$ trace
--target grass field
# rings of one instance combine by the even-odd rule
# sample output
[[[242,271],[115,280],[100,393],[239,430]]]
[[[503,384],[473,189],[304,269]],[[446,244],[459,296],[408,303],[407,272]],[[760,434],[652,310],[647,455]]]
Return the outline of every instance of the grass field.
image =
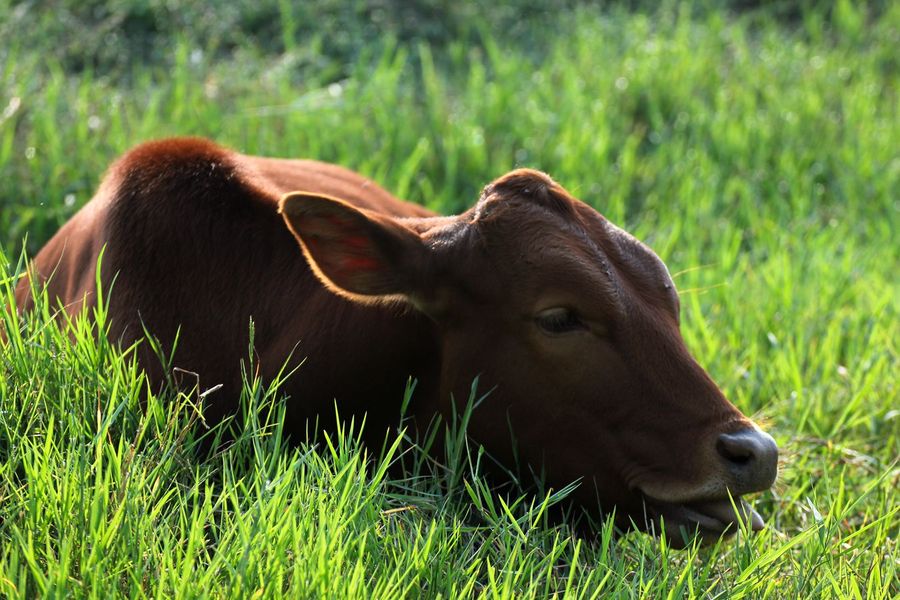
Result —
[[[278,383],[248,380],[243,401],[246,418],[232,445],[206,458],[195,450],[203,429],[193,395],[151,397],[145,410],[138,405],[144,380],[126,350],[112,346],[85,321],[60,332],[46,303],[27,317],[0,311],[9,339],[0,342],[0,595],[12,597],[394,597],[893,598],[900,596],[900,392],[898,388],[900,324],[900,4],[864,6],[845,0],[790,11],[783,6],[726,10],[669,3],[647,10],[569,4],[559,12],[536,0],[521,3],[521,11],[453,8],[428,0],[402,5],[321,0],[298,7],[289,2],[236,2],[219,14],[172,10],[169,3],[58,2],[53,12],[0,0],[0,294],[8,305],[23,250],[34,252],[92,193],[110,160],[139,141],[174,134],[205,135],[249,153],[319,158],[360,170],[401,196],[450,214],[472,204],[484,183],[515,166],[538,167],[652,246],[668,264],[681,291],[683,332],[691,350],[738,408],[765,424],[784,452],[775,489],[754,499],[769,528],[708,547],[674,551],[644,534],[613,535],[609,523],[593,537],[579,537],[547,517],[547,506],[560,499],[492,491],[476,471],[477,449],[451,435],[443,465],[430,464],[397,433],[383,452],[356,443],[357,423],[297,447],[280,436]],[[403,452],[416,464],[401,480],[386,467]]]

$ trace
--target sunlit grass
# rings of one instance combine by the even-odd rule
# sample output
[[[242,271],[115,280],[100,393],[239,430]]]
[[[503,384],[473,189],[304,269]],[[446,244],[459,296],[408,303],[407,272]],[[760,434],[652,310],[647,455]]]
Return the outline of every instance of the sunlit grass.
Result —
[[[211,455],[197,449],[211,433],[200,422],[197,395],[146,396],[144,378],[127,353],[96,334],[106,317],[56,328],[46,301],[28,317],[2,312],[0,363],[0,588],[5,595],[249,596],[448,597],[470,596],[889,598],[897,596],[900,465],[898,223],[900,181],[897,46],[900,12],[896,7],[869,21],[847,1],[827,17],[813,10],[788,25],[763,11],[745,15],[667,8],[651,15],[583,11],[556,16],[561,35],[534,38],[547,47],[526,48],[484,30],[478,43],[439,46],[384,41],[341,69],[314,69],[315,41],[291,38],[294,25],[284,22],[284,55],[245,50],[219,61],[201,39],[175,38],[166,65],[152,63],[123,75],[70,73],[22,40],[0,49],[0,241],[4,248],[0,308],[10,305],[19,247],[34,251],[91,195],[110,160],[139,141],[171,134],[201,134],[250,153],[321,158],[361,170],[400,195],[449,213],[472,204],[481,186],[513,166],[538,167],[653,246],[667,262],[682,293],[684,336],[695,355],[740,409],[764,423],[784,451],[778,483],[755,501],[770,527],[708,548],[674,551],[640,533],[616,538],[608,522],[586,539],[546,517],[552,497],[497,493],[474,471],[480,455],[459,436],[451,436],[442,467],[393,436],[382,450],[358,445],[359,422],[296,447],[281,437],[278,383],[248,380],[234,443]],[[403,475],[387,467],[401,456],[411,467]]]

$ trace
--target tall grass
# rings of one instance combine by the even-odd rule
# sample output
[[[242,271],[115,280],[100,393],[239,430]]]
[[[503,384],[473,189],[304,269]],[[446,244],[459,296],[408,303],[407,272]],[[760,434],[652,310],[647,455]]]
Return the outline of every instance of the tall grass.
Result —
[[[770,526],[759,534],[677,553],[643,534],[615,537],[608,522],[593,537],[580,537],[546,517],[558,497],[498,493],[477,473],[478,449],[453,435],[444,462],[435,466],[397,432],[379,449],[359,447],[359,422],[295,447],[281,437],[278,382],[247,381],[241,405],[246,418],[231,425],[234,442],[211,456],[197,449],[209,432],[200,419],[196,394],[150,396],[129,352],[104,339],[105,314],[58,329],[45,300],[32,315],[1,314],[7,337],[0,344],[0,587],[6,595],[250,596],[471,596],[896,598],[897,594],[900,471],[898,230],[900,180],[897,48],[900,12],[894,4],[875,14],[846,1],[832,9],[808,10],[786,25],[765,9],[742,15],[670,4],[653,13],[575,9],[538,24],[532,46],[471,23],[477,43],[428,43],[389,38],[365,47],[348,63],[335,63],[289,11],[278,12],[279,51],[247,46],[223,56],[213,41],[177,34],[160,62],[129,64],[124,71],[72,70],[22,36],[0,51],[0,229],[4,248],[0,307],[10,305],[20,247],[34,252],[90,195],[113,157],[139,141],[171,134],[204,134],[248,153],[321,158],[361,170],[400,195],[447,213],[467,207],[488,180],[519,164],[546,170],[578,196],[652,245],[668,264],[683,295],[683,332],[692,351],[741,410],[764,422],[785,453],[778,483],[755,501]],[[388,467],[402,457],[414,466],[401,475]]]

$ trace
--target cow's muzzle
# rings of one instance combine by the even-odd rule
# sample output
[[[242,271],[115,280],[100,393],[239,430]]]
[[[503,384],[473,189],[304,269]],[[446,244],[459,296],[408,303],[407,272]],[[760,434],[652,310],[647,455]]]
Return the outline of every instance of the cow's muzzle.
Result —
[[[698,487],[695,494],[681,495],[677,499],[648,488],[641,488],[645,507],[644,528],[667,538],[674,547],[684,547],[696,532],[706,544],[724,535],[732,535],[742,528],[755,531],[764,528],[764,520],[741,496],[748,493],[763,491],[771,487],[777,476],[778,448],[771,436],[755,428],[745,428],[732,433],[721,434],[716,438],[714,455],[719,462],[708,485]]]
[[[663,502],[645,496],[645,529],[657,535],[664,535],[672,547],[682,548],[689,544],[696,533],[703,544],[709,544],[723,536],[731,536],[743,527],[756,531],[763,529],[765,525],[761,516],[746,502],[739,497],[681,504]]]
[[[754,428],[746,428],[733,433],[722,434],[717,437],[716,448],[719,456],[723,462],[728,481],[728,490],[735,496],[742,494],[766,490],[774,483],[777,474],[778,448],[773,438],[766,433]]]

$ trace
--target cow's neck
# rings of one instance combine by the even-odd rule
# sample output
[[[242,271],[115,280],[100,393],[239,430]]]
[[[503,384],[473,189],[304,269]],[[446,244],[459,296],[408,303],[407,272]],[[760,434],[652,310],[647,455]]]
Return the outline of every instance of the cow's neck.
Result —
[[[416,382],[408,414],[419,413],[437,405],[440,365],[440,349],[434,323],[419,312],[392,305],[362,305],[342,300],[336,302],[331,298],[314,322],[307,320],[298,330],[303,329],[295,355],[303,361],[284,389],[291,397],[287,402],[287,416],[289,420],[318,418],[321,426],[329,430],[334,424],[335,405],[343,420],[354,419],[357,425],[365,414],[367,439],[383,440],[385,428],[395,429],[400,422],[402,401],[409,380]],[[284,349],[272,348],[272,355],[277,357]]]

